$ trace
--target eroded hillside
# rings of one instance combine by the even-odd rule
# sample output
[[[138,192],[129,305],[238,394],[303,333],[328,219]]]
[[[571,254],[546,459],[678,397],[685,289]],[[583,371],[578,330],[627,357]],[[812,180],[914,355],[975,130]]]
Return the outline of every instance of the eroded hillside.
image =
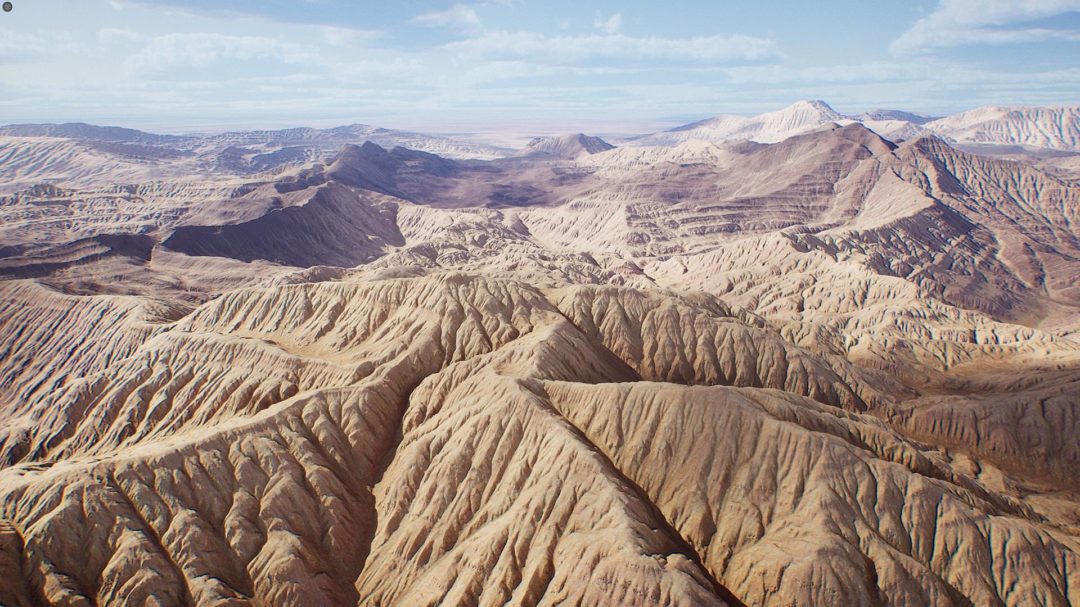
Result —
[[[0,603],[7,605],[879,605],[1068,605],[1080,603],[1080,291],[1080,185],[1030,164],[967,154],[931,137],[895,144],[855,124],[809,131],[773,144],[684,142],[674,147],[617,148],[581,135],[535,142],[536,152],[493,161],[453,160],[400,148],[348,145],[333,160],[257,179],[184,175],[123,186],[36,186],[1,199],[0,307]]]

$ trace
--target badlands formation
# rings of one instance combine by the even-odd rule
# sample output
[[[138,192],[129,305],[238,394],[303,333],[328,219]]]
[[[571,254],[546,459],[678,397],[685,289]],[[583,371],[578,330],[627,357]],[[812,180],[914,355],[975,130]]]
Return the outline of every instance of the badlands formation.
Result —
[[[614,145],[586,134],[537,139],[518,152],[365,127],[174,137],[80,125],[28,125],[3,128],[0,241],[0,605],[48,605],[1076,605],[1080,598],[1080,185],[1073,175],[1078,117],[1074,110],[983,110],[938,120],[894,111],[845,118],[818,101],[753,118],[720,118]]]

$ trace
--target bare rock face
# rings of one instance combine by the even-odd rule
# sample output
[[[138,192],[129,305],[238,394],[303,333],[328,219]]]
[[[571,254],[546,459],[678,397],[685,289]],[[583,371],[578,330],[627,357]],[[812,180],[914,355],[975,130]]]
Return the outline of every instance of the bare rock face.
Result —
[[[1000,144],[1016,145],[1065,150],[1080,151],[1080,107],[1074,106],[1040,107],[1014,107],[986,106],[926,123],[927,128],[959,143]]]
[[[297,145],[311,164],[249,180],[221,172],[207,179],[185,164],[210,152],[192,147],[154,181],[112,187],[103,164],[67,167],[73,183],[26,188],[0,199],[0,600],[2,605],[1055,605],[1080,605],[1080,275],[1080,187],[1033,164],[963,153],[939,138],[917,136],[898,146],[818,103],[804,103],[758,119],[720,120],[694,128],[754,132],[759,142],[696,141],[611,148],[579,135],[540,142],[546,152],[487,161],[444,159],[426,151],[353,144],[328,157],[315,152],[361,131],[307,130],[221,135],[240,165]],[[195,142],[64,126],[34,135],[40,154],[78,134],[112,144],[178,150]]]

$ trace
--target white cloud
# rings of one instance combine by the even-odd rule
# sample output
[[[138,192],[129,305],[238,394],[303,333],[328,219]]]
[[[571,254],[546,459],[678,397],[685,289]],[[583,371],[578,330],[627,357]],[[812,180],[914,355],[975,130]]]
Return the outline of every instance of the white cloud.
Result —
[[[341,46],[362,45],[381,38],[385,35],[384,32],[377,30],[359,30],[334,26],[317,26],[321,32],[325,41],[332,46]]]
[[[635,37],[619,34],[589,35],[572,36],[568,35],[548,36],[539,33],[499,31],[491,32],[469,39],[448,44],[445,49],[462,55],[483,58],[524,58],[561,62],[571,62],[595,57],[612,59],[711,62],[751,61],[778,58],[781,54],[772,40],[742,35],[721,35],[685,38]]]
[[[815,67],[795,67],[780,65],[766,65],[742,66],[723,68],[722,72],[731,84],[748,85],[855,83],[861,84],[870,83],[909,82],[929,77],[931,71],[926,65],[916,62],[871,62],[860,64],[850,64]]]
[[[1034,42],[1058,39],[1079,40],[1080,32],[1045,28],[1017,27],[1033,21],[1080,10],[1080,0],[941,0],[939,6],[929,15],[919,20],[889,46],[893,54],[906,55],[939,48],[973,44],[1003,44],[1023,42]]]
[[[414,18],[412,22],[429,27],[456,27],[468,30],[478,30],[481,26],[481,21],[474,8],[463,4],[456,4],[446,10],[424,13]]]
[[[473,85],[478,84],[500,83],[508,81],[546,77],[585,76],[597,76],[627,74],[633,72],[633,68],[595,67],[586,67],[547,65],[515,60],[516,61],[494,61],[482,63],[459,74],[455,74],[455,80],[461,83]]]
[[[128,63],[132,68],[157,70],[178,67],[206,67],[224,59],[241,60],[267,60],[280,63],[295,64],[313,60],[312,52],[304,46],[296,43],[285,43],[275,39],[261,36],[240,36],[212,33],[179,33],[159,36],[129,58]]]
[[[146,37],[139,33],[128,29],[114,28],[103,28],[98,31],[98,41],[104,44],[127,44],[140,43],[145,41]]]
[[[34,32],[0,28],[0,65],[24,62],[55,55],[80,52],[80,46],[73,38],[70,32],[54,30],[41,30]]]
[[[622,23],[622,17],[621,13],[616,13],[605,20],[598,13],[594,20],[594,27],[608,34],[615,34],[620,31]]]
[[[0,64],[22,58],[33,56],[48,48],[47,43],[43,38],[37,35],[5,28],[0,28]]]

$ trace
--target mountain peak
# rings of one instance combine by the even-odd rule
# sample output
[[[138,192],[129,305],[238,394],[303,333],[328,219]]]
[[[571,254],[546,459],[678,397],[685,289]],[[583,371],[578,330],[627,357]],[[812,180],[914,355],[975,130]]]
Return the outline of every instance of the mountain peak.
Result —
[[[948,142],[938,135],[931,133],[925,133],[903,143],[901,147],[917,150],[921,152],[937,155],[956,152],[955,150]]]
[[[809,109],[829,113],[837,113],[829,104],[823,100],[817,99],[798,100],[785,109]]]
[[[616,147],[598,137],[586,135],[582,133],[574,133],[557,136],[537,137],[531,140],[522,151],[522,155],[529,156],[542,155],[566,158],[573,158],[584,152],[590,155],[612,149]]]
[[[800,100],[778,111],[763,114],[760,116],[774,116],[778,115],[801,116],[805,119],[817,119],[829,121],[844,120],[846,117],[834,110],[829,104],[822,100]]]

